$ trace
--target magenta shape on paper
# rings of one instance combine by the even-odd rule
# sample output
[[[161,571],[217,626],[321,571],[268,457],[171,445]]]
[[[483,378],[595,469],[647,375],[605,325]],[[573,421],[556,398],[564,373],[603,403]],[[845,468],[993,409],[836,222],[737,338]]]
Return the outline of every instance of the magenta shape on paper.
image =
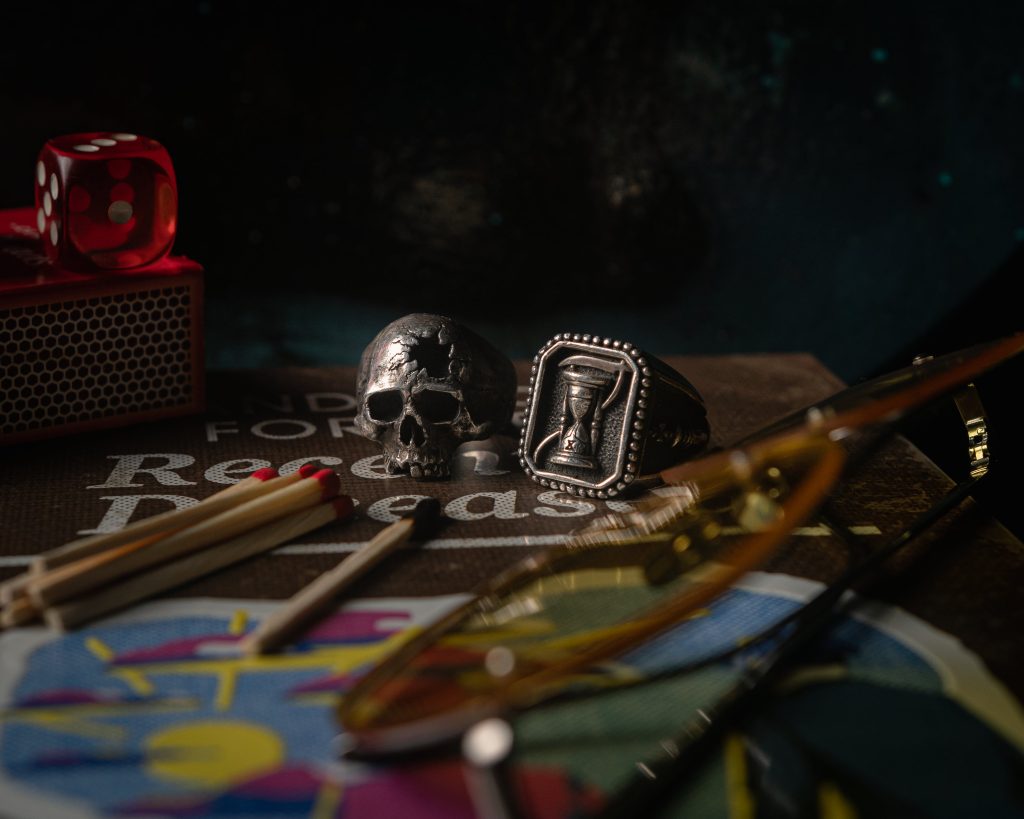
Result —
[[[373,664],[368,663],[357,667],[351,671],[317,677],[291,688],[288,692],[289,697],[305,694],[322,693],[334,693],[343,694],[349,690],[366,674]]]
[[[339,613],[322,621],[305,634],[302,642],[322,644],[372,642],[384,639],[406,628],[411,618],[407,611],[352,611]],[[387,620],[400,621],[401,625],[381,628],[380,623]]]
[[[298,645],[299,650],[317,645],[348,644],[357,644],[380,641],[402,630],[411,618],[407,611],[362,611],[342,612],[326,619],[310,630]],[[210,658],[210,648],[229,649],[237,644],[245,635],[214,634],[170,641],[154,647],[129,652],[119,655],[112,661],[112,665],[128,665],[158,662],[168,662]],[[381,627],[380,623],[388,620],[401,620],[403,625],[387,628]]]
[[[237,643],[242,637],[235,635],[217,634],[170,641],[154,647],[129,652],[119,655],[112,661],[112,665],[123,665],[140,664],[154,662],[165,662],[195,659],[208,659],[208,655],[199,651],[201,647],[216,644],[223,646],[231,646]]]
[[[29,708],[84,704],[95,704],[107,702],[117,702],[121,699],[81,689],[55,689],[34,694],[16,703],[16,708]]]
[[[141,800],[122,806],[116,810],[116,815],[129,816],[161,815],[180,819],[200,819],[204,817],[232,815],[266,816],[299,815],[306,817],[327,781],[313,769],[303,765],[292,765],[261,775],[222,792],[211,798],[155,797]],[[338,789],[342,789],[341,784],[335,784]]]

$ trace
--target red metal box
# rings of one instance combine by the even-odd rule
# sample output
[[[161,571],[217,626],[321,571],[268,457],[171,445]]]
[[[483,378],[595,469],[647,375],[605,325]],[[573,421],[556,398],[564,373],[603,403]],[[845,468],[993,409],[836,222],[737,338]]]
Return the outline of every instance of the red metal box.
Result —
[[[0,211],[0,445],[199,412],[203,409],[204,385],[202,316],[203,298],[203,270],[196,262],[183,257],[169,257],[138,272],[81,274],[54,267],[47,259],[35,223],[34,208]]]

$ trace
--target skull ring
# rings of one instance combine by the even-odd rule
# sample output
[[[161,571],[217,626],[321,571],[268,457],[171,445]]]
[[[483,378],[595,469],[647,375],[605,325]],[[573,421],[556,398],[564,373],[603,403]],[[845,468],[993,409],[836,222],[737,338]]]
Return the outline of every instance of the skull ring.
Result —
[[[391,474],[406,472],[418,480],[450,477],[453,452],[462,442],[487,438],[509,424],[515,405],[517,377],[510,361],[483,338],[447,317],[417,313],[399,319],[384,327],[362,353],[357,380],[357,412],[354,424],[362,435],[383,445],[385,469]]]

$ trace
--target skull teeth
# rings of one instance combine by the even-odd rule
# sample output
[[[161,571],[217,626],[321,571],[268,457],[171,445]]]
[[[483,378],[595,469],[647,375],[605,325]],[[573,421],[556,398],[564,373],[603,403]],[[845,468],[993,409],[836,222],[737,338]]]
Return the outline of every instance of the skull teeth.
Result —
[[[440,454],[431,454],[406,450],[400,450],[396,452],[384,453],[384,463],[385,471],[389,474],[394,475],[406,472],[412,477],[418,479],[438,479],[450,477],[450,463]]]
[[[418,479],[439,479],[449,477],[450,473],[449,465],[441,460],[421,463],[418,462],[409,464],[409,472],[412,477]]]

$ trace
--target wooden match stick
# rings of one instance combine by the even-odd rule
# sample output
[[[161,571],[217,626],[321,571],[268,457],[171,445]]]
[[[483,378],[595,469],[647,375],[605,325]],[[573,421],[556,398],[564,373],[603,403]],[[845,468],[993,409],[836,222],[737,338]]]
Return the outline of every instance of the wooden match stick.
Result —
[[[166,526],[165,531],[169,532],[198,520],[197,513],[190,510],[175,510],[125,527],[116,533],[107,533],[73,541],[37,557],[30,563],[28,571],[0,584],[0,606],[8,606],[27,596],[27,588],[32,579],[46,570],[61,566],[132,540],[140,539],[152,526]],[[265,491],[271,491],[276,487],[267,483],[278,477],[277,471],[271,468],[263,468],[253,472],[250,476],[201,501],[197,506],[200,515],[208,516],[217,513],[217,504],[211,502],[232,495],[235,502],[240,502],[239,491],[245,498],[253,487],[265,486]],[[317,470],[308,464],[301,467],[295,478],[306,477]],[[19,611],[25,610],[26,603],[19,603]],[[4,619],[0,614],[0,626]]]
[[[47,608],[122,577],[241,534],[280,518],[336,496],[340,489],[340,479],[332,470],[324,469],[307,478],[268,494],[248,501],[153,542],[141,541],[124,545],[62,567],[32,580],[27,592],[38,607]]]
[[[61,577],[80,571],[82,566],[88,565],[90,560],[97,560],[93,557],[46,572],[30,572],[23,575],[26,581],[24,588],[4,609],[0,617],[0,626],[24,625],[42,617],[44,610],[42,602],[32,597],[30,593],[31,583],[44,578]],[[168,534],[161,532],[130,544],[132,549],[144,547],[161,539]]]
[[[31,571],[37,573],[63,566],[121,545],[134,542],[156,533],[181,529],[209,518],[246,501],[276,490],[283,486],[312,474],[317,470],[312,465],[305,465],[296,474],[279,478],[276,470],[269,468],[257,470],[248,477],[186,509],[174,510],[140,520],[115,532],[96,535],[70,542],[37,557],[31,564]]]
[[[322,575],[295,595],[265,620],[241,642],[242,653],[253,655],[266,653],[282,645],[298,628],[326,610],[335,602],[338,595],[386,557],[412,539],[425,540],[437,527],[441,519],[440,502],[433,497],[419,501],[411,514],[386,528],[363,547],[330,571]]]
[[[318,470],[312,464],[306,464],[288,476],[280,477],[274,468],[260,468],[242,480],[218,492],[186,510],[176,510],[140,521],[114,533],[108,533],[77,540],[39,556],[31,563],[28,571],[0,585],[0,602],[5,608],[0,614],[0,627],[23,625],[41,617],[43,609],[32,600],[28,593],[29,584],[51,569],[73,563],[83,558],[118,546],[127,533],[140,539],[133,541],[133,546],[140,547],[156,541],[194,521],[216,514],[225,504],[222,499],[227,498],[233,505],[278,489],[314,474]],[[140,533],[157,525],[166,525],[166,529],[146,537],[139,537]]]
[[[332,500],[292,514],[240,536],[188,555],[126,579],[112,586],[46,610],[45,619],[49,625],[66,630],[105,614],[273,548],[336,520],[348,519],[354,510],[351,498],[341,495]]]
[[[28,573],[23,573],[0,584],[0,605],[7,605],[11,603],[18,597],[24,596],[25,590],[28,583],[31,578]]]
[[[40,612],[28,596],[21,596],[14,599],[7,604],[0,615],[0,628],[9,628],[26,624],[35,620],[40,616]]]
[[[217,514],[220,510],[287,485],[316,472],[316,467],[306,463],[295,474],[280,478],[274,468],[263,468],[255,471],[248,477],[218,492],[186,510],[175,510],[140,521],[113,533],[106,533],[77,540],[38,556],[30,563],[28,571],[0,585],[0,604],[11,610],[6,616],[0,612],[0,626],[25,624],[33,619],[32,614],[41,615],[41,608],[35,605],[28,596],[28,587],[33,580],[50,570],[115,547],[125,542],[136,542],[144,540],[149,543],[201,519]],[[145,536],[147,531],[157,531],[157,534]]]

